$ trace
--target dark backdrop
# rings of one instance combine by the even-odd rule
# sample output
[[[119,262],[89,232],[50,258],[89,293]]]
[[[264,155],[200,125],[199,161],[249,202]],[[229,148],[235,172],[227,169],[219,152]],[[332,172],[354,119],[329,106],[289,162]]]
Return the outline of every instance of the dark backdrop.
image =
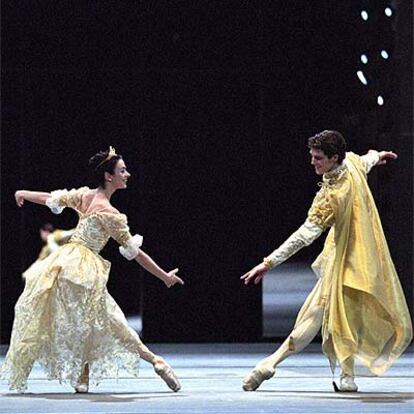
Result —
[[[243,287],[238,278],[258,262],[302,223],[319,181],[309,164],[306,138],[323,129],[341,129],[354,152],[363,152],[379,143],[377,120],[385,115],[368,108],[362,87],[355,74],[360,51],[360,8],[357,1],[228,1],[95,1],[67,2],[3,1],[2,132],[1,334],[3,343],[8,341],[13,315],[13,306],[23,287],[19,274],[35,259],[39,246],[37,230],[41,223],[52,220],[57,227],[67,228],[76,224],[75,213],[68,211],[54,217],[42,206],[27,205],[21,210],[15,207],[12,193],[19,188],[46,190],[95,184],[89,180],[86,160],[98,150],[112,145],[122,154],[133,177],[127,191],[116,193],[112,203],[128,215],[132,230],[144,235],[144,249],[168,270],[178,266],[186,287],[167,290],[160,282],[120,257],[114,244],[110,244],[102,254],[113,262],[109,291],[128,314],[143,308],[144,339],[156,341],[229,341],[258,340],[261,336],[261,287]],[[399,175],[411,167],[412,143],[403,167],[388,166],[389,185],[399,194]],[[380,179],[374,172],[374,183],[386,224],[390,206],[381,198]],[[321,246],[322,240],[297,255],[298,260],[314,257]],[[391,250],[407,251],[413,247],[409,236],[401,247],[396,240]],[[412,298],[411,272],[401,278]],[[408,217],[412,210],[412,202],[407,201]]]

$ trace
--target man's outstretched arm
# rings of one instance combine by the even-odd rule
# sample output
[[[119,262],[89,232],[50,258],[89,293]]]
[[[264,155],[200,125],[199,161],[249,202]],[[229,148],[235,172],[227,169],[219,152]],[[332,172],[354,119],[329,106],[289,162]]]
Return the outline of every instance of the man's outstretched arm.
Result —
[[[368,174],[374,166],[379,165],[385,165],[389,159],[394,160],[398,158],[397,154],[391,151],[383,151],[369,150],[367,154],[360,157],[365,166],[365,170]]]

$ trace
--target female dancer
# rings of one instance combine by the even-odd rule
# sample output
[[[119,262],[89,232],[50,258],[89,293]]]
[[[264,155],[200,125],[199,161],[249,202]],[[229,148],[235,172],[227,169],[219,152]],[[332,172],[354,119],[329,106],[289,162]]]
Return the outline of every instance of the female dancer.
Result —
[[[46,205],[57,215],[66,207],[74,209],[79,214],[79,222],[69,242],[42,261],[42,265],[26,272],[26,286],[15,307],[15,316],[10,346],[0,373],[0,377],[8,379],[10,388],[24,391],[34,362],[38,361],[46,371],[49,379],[70,382],[77,392],[88,392],[89,378],[97,385],[103,378],[117,376],[118,368],[123,367],[134,375],[138,375],[138,362],[140,357],[152,364],[155,371],[174,392],[180,389],[179,382],[170,366],[160,357],[151,352],[141,341],[139,337],[127,324],[126,318],[106,289],[111,264],[98,254],[112,236],[120,245],[120,253],[129,260],[135,259],[141,266],[164,282],[167,287],[185,283],[176,275],[178,268],[166,273],[141,249],[142,239],[140,235],[131,236],[127,223],[127,217],[112,206],[109,199],[117,189],[125,189],[130,175],[122,158],[111,146],[108,151],[98,153],[88,161],[94,172],[99,185],[96,189],[82,188],[68,191],[60,190],[50,193],[21,190],[15,193],[17,205],[21,208],[25,201]]]
[[[354,361],[360,361],[376,375],[382,374],[401,355],[412,339],[411,321],[405,298],[388,249],[374,201],[367,183],[367,174],[373,166],[386,164],[387,159],[396,159],[398,155],[389,151],[370,151],[363,156],[345,152],[346,142],[339,132],[326,130],[310,138],[308,142],[311,158],[316,174],[324,176],[321,188],[315,198],[304,224],[265,260],[241,277],[246,285],[253,280],[258,284],[268,270],[282,263],[304,246],[308,245],[321,235],[325,229],[330,228],[323,251],[312,266],[320,278],[299,312],[293,331],[275,353],[259,362],[253,371],[243,379],[243,390],[254,391],[265,381],[274,375],[276,366],[289,356],[302,350],[309,344],[322,326],[323,350],[329,359],[333,370],[338,360],[342,370],[339,389],[334,382],[335,391],[358,391],[354,379]]]

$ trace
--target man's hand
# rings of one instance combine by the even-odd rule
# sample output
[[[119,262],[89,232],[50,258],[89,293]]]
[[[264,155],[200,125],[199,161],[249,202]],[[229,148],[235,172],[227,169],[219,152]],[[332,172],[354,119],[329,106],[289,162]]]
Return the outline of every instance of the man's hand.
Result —
[[[375,165],[384,165],[386,164],[388,159],[390,159],[394,160],[398,158],[398,155],[395,153],[391,151],[380,151],[379,154],[379,160],[377,164]]]
[[[269,269],[266,267],[264,263],[260,263],[260,264],[256,266],[248,272],[242,276],[241,277],[240,279],[244,280],[244,284],[247,285],[250,281],[254,279],[254,283],[257,284],[262,280],[266,273]]]

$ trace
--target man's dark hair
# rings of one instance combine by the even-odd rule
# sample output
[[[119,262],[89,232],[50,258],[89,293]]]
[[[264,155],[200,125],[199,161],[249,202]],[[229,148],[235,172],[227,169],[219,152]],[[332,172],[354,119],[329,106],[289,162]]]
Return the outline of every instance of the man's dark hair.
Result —
[[[329,158],[333,157],[334,155],[338,155],[338,162],[340,165],[345,157],[346,146],[346,142],[342,134],[337,131],[331,130],[325,130],[321,132],[308,139],[308,148],[320,150]]]

